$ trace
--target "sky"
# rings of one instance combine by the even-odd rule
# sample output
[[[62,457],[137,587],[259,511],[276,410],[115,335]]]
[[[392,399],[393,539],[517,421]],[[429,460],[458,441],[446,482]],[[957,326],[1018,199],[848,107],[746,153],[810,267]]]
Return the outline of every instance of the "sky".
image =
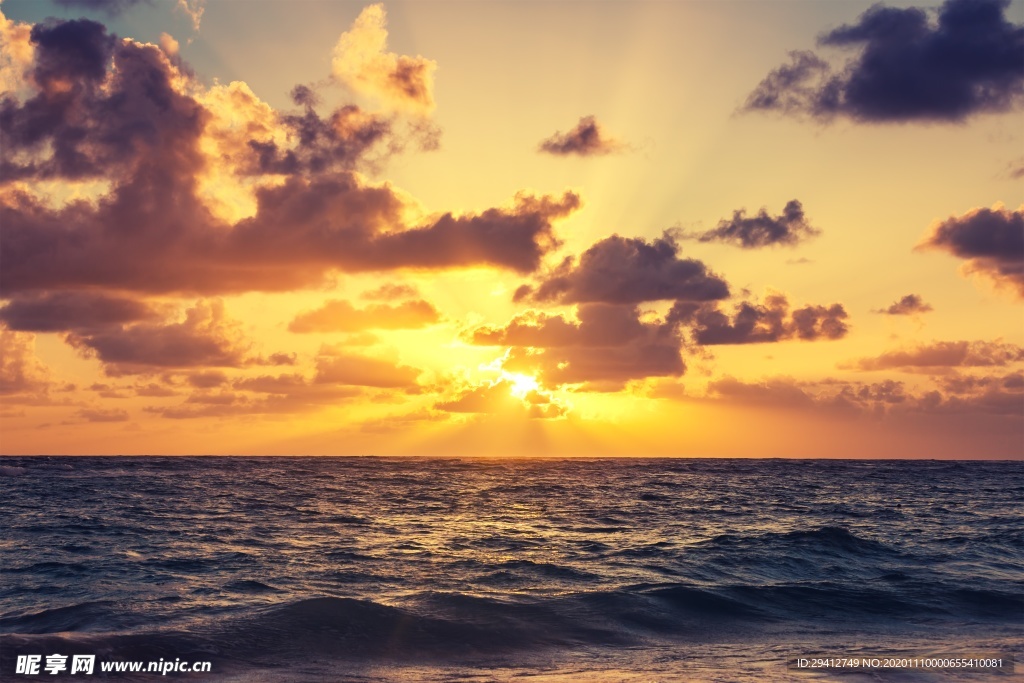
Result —
[[[1020,458],[1024,445],[1024,3],[1003,0],[873,3],[856,1],[500,2],[456,0],[383,3],[167,0],[2,0],[0,23],[0,452],[10,454],[333,454],[337,455]]]

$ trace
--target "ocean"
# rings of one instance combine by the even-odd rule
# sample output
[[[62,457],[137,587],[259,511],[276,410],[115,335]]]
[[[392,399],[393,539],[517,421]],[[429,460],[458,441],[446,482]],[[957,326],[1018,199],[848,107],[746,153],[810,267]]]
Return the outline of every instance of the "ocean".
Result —
[[[269,457],[4,457],[0,464],[0,680],[72,679],[266,681],[843,681],[1020,680],[1024,650],[1024,463],[1009,462],[663,459],[517,459]],[[131,662],[208,662],[209,672],[121,673],[100,668]],[[61,669],[61,658],[94,655],[93,674]],[[25,674],[34,656],[58,673]],[[1001,658],[997,669],[964,664]]]

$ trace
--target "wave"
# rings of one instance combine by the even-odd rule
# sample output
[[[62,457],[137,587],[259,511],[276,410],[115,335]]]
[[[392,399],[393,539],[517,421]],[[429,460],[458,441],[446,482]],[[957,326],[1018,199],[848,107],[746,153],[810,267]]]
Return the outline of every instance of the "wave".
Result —
[[[0,616],[0,632],[31,634],[38,634],[75,631],[110,630],[126,624],[120,619],[112,601],[93,601],[31,613]]]
[[[931,634],[957,633],[967,615],[973,620],[990,619],[1017,627],[1024,604],[1019,594],[960,588],[896,594],[883,588],[852,588],[827,583],[803,586],[738,586],[714,588],[684,584],[641,584],[614,590],[586,592],[532,599],[436,592],[419,593],[396,605],[346,597],[312,597],[242,612],[224,611],[184,632],[145,626],[120,613],[110,602],[88,603],[31,614],[0,617],[0,668],[8,671],[18,653],[102,653],[104,659],[154,661],[162,657],[212,661],[218,672],[235,668],[274,667],[317,658],[371,662],[456,662],[481,656],[535,656],[544,651],[709,643],[756,637],[776,638],[789,627],[803,633],[840,624],[850,633],[851,623],[864,632],[898,633],[901,625],[917,622]],[[237,582],[234,588],[271,593],[272,587],[255,581]]]
[[[281,589],[253,580],[241,580],[228,583],[223,588],[227,591],[233,592],[254,594],[263,593],[277,593],[282,592]]]
[[[362,641],[383,639],[400,650],[443,649],[445,643],[461,643],[490,648],[534,645],[541,641],[560,644],[612,640],[640,636],[646,623],[653,634],[691,634],[693,629],[707,623],[744,630],[766,623],[804,625],[817,619],[858,619],[866,625],[925,623],[946,618],[996,619],[1016,623],[1024,609],[1024,599],[1019,592],[975,589],[939,584],[908,585],[907,576],[898,573],[881,577],[875,585],[850,585],[826,582],[792,585],[740,585],[712,587],[680,583],[640,584],[613,590],[581,592],[545,597],[501,597],[437,591],[418,593],[395,605],[345,597],[314,597],[256,609],[243,616],[222,614],[210,623],[218,634],[250,637],[273,649],[274,643],[334,641],[338,648],[366,652],[378,651],[383,645],[370,646]],[[113,602],[99,601],[27,614],[0,616],[0,629],[6,633],[35,634],[116,630],[140,619],[118,611]],[[274,593],[280,590],[255,580],[227,583],[224,590],[255,593]]]
[[[851,553],[859,554],[872,553],[899,554],[898,550],[883,543],[859,536],[842,527],[832,526],[824,526],[807,530],[796,530],[782,533],[772,532],[756,535],[722,534],[711,539],[710,544],[720,546],[773,547],[788,546],[816,552]]]

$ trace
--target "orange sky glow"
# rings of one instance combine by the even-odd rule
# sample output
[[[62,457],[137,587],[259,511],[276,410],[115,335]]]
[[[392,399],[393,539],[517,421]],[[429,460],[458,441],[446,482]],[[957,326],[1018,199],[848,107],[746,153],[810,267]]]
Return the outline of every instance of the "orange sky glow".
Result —
[[[7,454],[327,454],[350,455],[1018,458],[1024,450],[1024,74],[997,51],[1024,42],[1024,3],[996,0],[876,6],[869,2],[499,2],[105,3],[4,0],[0,12],[0,450]],[[946,73],[923,57],[970,39],[968,23],[982,36],[975,68]]]

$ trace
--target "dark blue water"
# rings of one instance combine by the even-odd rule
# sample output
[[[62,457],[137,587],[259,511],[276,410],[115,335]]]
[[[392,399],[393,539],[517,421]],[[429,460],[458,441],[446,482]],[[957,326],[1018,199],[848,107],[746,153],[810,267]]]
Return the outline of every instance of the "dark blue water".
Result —
[[[501,460],[344,458],[49,458],[0,459],[0,680],[12,679],[17,654],[100,653],[100,659],[211,659],[214,673],[181,678],[209,680],[487,680],[535,677],[539,680],[783,680],[804,675],[785,669],[786,659],[806,653],[1020,653],[1024,624],[1024,464],[1005,462],[686,460]],[[999,675],[945,672],[943,678]]]

